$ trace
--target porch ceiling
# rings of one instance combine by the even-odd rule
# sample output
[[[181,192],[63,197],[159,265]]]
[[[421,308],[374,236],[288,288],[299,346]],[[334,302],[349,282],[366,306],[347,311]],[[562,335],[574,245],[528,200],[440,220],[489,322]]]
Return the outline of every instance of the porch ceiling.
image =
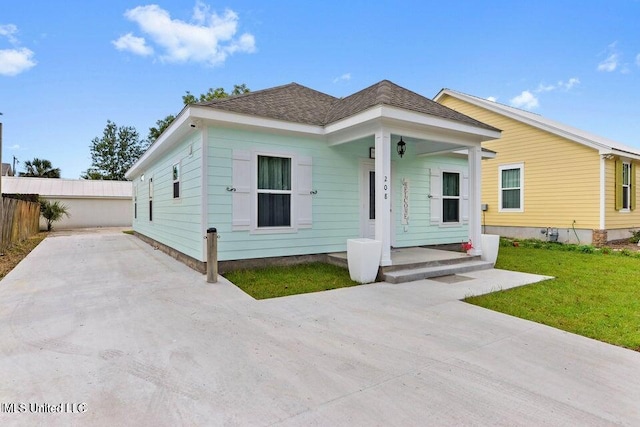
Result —
[[[394,148],[401,137],[408,147],[412,147],[411,152],[415,155],[421,156],[426,155],[433,155],[441,153],[449,153],[466,149],[467,145],[458,144],[449,142],[432,139],[422,139],[409,136],[402,134],[391,133],[391,142]],[[366,136],[354,139],[345,143],[345,144],[354,143],[365,143],[373,147],[375,143],[375,134],[371,134]]]

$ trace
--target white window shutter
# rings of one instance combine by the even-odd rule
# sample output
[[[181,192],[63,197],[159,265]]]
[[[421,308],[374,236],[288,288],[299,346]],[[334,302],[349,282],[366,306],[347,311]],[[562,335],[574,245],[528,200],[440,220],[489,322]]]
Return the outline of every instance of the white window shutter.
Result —
[[[251,152],[240,150],[234,150],[232,156],[232,186],[234,190],[232,193],[232,230],[249,230],[251,223]]]
[[[312,213],[313,197],[312,193],[313,189],[312,182],[312,157],[298,156],[297,169],[298,177],[297,181],[298,185],[297,212],[298,210],[297,223],[299,228],[310,228],[312,225]]]
[[[430,191],[429,195],[430,205],[430,224],[439,224],[441,219],[442,204],[442,200],[441,196],[442,192],[441,175],[441,170],[438,168],[430,168]]]
[[[461,190],[461,215],[462,223],[466,224],[469,220],[469,176],[466,171],[463,175]]]

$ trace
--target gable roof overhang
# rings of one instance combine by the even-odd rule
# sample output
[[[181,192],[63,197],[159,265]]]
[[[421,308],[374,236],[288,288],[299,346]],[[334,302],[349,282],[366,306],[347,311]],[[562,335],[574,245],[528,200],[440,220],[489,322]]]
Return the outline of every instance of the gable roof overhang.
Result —
[[[346,143],[373,135],[381,127],[386,128],[390,133],[418,140],[430,145],[432,150],[441,150],[443,145],[454,149],[459,149],[463,146],[471,146],[479,144],[484,141],[499,138],[501,134],[499,130],[476,126],[466,123],[386,105],[377,105],[360,113],[325,126],[325,134],[329,145],[337,145]]]
[[[444,88],[433,99],[437,102],[446,96],[458,99],[531,126],[594,149],[601,155],[609,155],[625,157],[636,160],[640,160],[640,151],[611,140],[546,118],[537,114],[511,107],[492,101],[480,98],[449,89]]]
[[[235,105],[232,110],[227,100],[185,106],[171,124],[126,173],[126,178],[130,179],[143,173],[145,168],[189,134],[205,126],[218,126],[230,128],[256,130],[279,134],[297,135],[324,140],[329,145],[338,145],[370,137],[382,127],[393,134],[401,136],[409,143],[415,144],[417,155],[451,152],[480,144],[484,141],[499,138],[501,131],[404,89],[386,80],[344,99],[344,104],[339,100],[296,84],[255,92],[256,97],[265,98],[265,102],[273,102],[273,98],[284,94],[288,96],[283,102],[293,103],[296,96],[308,98],[305,110],[300,114],[305,120],[292,120],[280,111],[269,113],[252,113]],[[309,114],[318,105],[328,108],[336,107],[335,117],[326,124],[318,119],[308,120]],[[384,93],[398,94],[405,96],[397,105],[388,104],[384,96],[376,98],[375,105],[371,101],[371,91],[382,88]],[[249,94],[239,96],[234,102],[251,100]],[[431,103],[423,106],[422,101]]]
[[[155,159],[161,156],[187,135],[196,131],[204,126],[222,126],[228,128],[258,130],[281,134],[296,134],[319,138],[324,137],[324,130],[322,126],[292,122],[210,108],[202,105],[196,104],[185,106],[171,124],[134,164],[125,174],[126,179],[131,179],[141,173]]]

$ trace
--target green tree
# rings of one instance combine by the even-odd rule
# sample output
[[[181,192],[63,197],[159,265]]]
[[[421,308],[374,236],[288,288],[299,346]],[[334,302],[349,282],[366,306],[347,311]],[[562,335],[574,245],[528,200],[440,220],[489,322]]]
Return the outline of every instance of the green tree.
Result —
[[[34,158],[33,161],[26,160],[24,163],[25,172],[20,172],[18,176],[27,177],[56,178],[60,178],[60,174],[61,172],[59,168],[54,168],[49,160],[44,159]]]
[[[138,133],[134,127],[128,126],[124,126],[118,127],[115,123],[108,120],[101,139],[97,137],[92,140],[90,148],[92,163],[91,167],[80,177],[84,179],[125,180],[125,173],[145,151],[146,145],[140,138]]]
[[[208,102],[213,100],[246,93],[250,92],[250,89],[244,83],[240,85],[234,85],[234,87],[230,94],[228,93],[221,87],[215,89],[211,88],[205,93],[201,94],[197,97],[187,90],[185,95],[182,96],[184,106],[201,102]],[[149,128],[149,132],[147,140],[151,144],[156,141],[159,136],[164,132],[175,119],[174,115],[169,115],[162,119],[158,120],[155,127]]]
[[[148,141],[155,141],[170,124],[175,120],[175,116],[169,115],[162,119],[158,120],[156,123],[157,127],[151,127],[149,130]]]
[[[41,214],[45,219],[47,223],[47,231],[51,231],[53,228],[53,222],[59,221],[64,216],[69,217],[68,208],[63,204],[58,201],[52,202],[48,200],[40,200],[40,208]]]
[[[209,88],[207,92],[201,94],[197,99],[190,91],[186,91],[186,95],[183,96],[183,102],[185,106],[191,104],[199,102],[208,102],[217,99],[225,98],[229,96],[233,96],[242,94],[250,92],[250,89],[244,83],[240,85],[235,85],[231,93],[228,93],[221,87],[215,89]]]

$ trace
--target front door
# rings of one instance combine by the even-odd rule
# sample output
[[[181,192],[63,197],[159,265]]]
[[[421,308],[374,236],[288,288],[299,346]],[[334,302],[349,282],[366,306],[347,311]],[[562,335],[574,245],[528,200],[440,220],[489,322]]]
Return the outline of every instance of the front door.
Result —
[[[361,236],[365,238],[375,239],[375,167],[373,162],[362,163],[361,170],[361,189],[360,193],[361,205]]]

